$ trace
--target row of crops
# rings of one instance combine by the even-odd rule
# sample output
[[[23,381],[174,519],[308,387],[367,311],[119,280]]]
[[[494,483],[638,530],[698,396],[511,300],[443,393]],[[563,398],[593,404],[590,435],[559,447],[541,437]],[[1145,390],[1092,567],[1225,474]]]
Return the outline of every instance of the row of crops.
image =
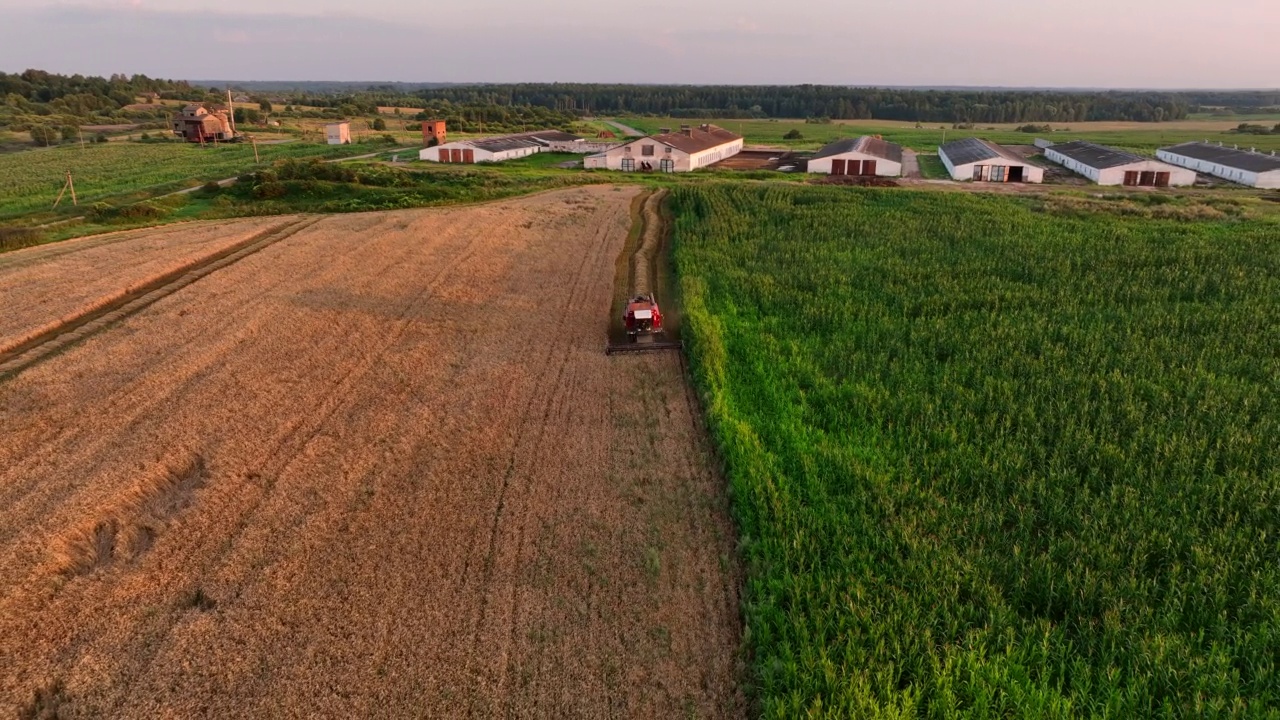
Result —
[[[180,143],[144,143],[112,142],[71,146],[0,155],[0,219],[41,211],[49,211],[65,182],[66,172],[72,172],[78,199],[81,204],[144,191],[160,191],[195,181],[218,180],[235,175],[254,166],[254,149],[247,144],[204,147]],[[350,155],[360,152],[358,146],[331,146],[296,142],[276,145],[259,145],[258,152],[263,165],[280,159]],[[70,204],[69,194],[62,203]]]
[[[709,184],[674,188],[676,258],[695,373],[729,475],[748,573],[744,604],[753,696],[766,717],[1275,717],[1280,705],[1280,427],[1280,233],[1266,221],[1182,223],[1110,217],[1054,219],[1015,198],[950,193]]]

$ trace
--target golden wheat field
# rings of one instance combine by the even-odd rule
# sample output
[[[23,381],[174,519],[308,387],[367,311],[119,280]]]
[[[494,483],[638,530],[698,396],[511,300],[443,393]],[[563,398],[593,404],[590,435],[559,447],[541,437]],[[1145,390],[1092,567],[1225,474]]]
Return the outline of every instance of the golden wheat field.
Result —
[[[277,240],[0,381],[0,714],[57,710],[58,717],[730,717],[740,715],[738,575],[724,493],[677,355],[606,357],[603,352],[617,259],[628,232],[633,189],[587,187],[481,206],[327,217],[294,225]],[[229,245],[292,220],[277,218],[148,231],[120,242],[39,248],[2,257],[3,296],[47,298],[2,326],[0,345],[191,259],[195,232],[206,250]],[[101,276],[73,283],[51,262]]]

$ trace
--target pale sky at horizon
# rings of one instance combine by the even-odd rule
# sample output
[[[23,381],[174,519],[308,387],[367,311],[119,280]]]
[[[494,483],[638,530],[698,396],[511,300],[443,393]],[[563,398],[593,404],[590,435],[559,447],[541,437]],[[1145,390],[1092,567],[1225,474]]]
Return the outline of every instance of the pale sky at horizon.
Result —
[[[0,71],[32,69],[103,76],[116,72],[182,79],[395,81],[422,82],[585,82],[888,85],[1153,88],[1280,88],[1280,0],[888,0],[872,4],[835,0],[708,2],[704,0],[656,0],[630,4],[575,0],[540,3],[482,0],[437,5],[403,0],[221,0],[215,13],[170,0],[83,0],[72,4],[0,0]]]

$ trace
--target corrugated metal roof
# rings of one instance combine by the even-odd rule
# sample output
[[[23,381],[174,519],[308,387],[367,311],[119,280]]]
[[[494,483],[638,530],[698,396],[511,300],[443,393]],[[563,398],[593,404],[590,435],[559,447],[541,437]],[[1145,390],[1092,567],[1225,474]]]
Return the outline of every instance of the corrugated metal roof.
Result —
[[[1053,145],[1045,152],[1055,152],[1091,168],[1102,170],[1151,160],[1129,152],[1084,141],[1073,141],[1066,143]]]
[[[518,137],[508,137],[504,136],[477,140],[463,141],[476,148],[492,152],[502,152],[512,150],[535,147],[541,147],[541,144],[529,139]]]
[[[742,139],[741,136],[714,125],[708,125],[690,129],[687,133],[683,130],[676,132],[655,135],[635,141],[649,140],[656,141],[687,153],[695,153],[710,149]]]
[[[857,138],[837,140],[825,146],[810,159],[815,160],[851,152],[857,152],[885,159],[898,163],[902,163],[902,149],[899,145],[869,136],[864,136]]]
[[[965,138],[947,143],[940,147],[940,152],[946,155],[954,167],[1002,157],[1020,162],[1025,162],[1023,159],[993,143],[988,142],[978,138]]]
[[[1280,170],[1280,157],[1227,147],[1198,142],[1190,142],[1162,149],[1166,152],[1194,159],[1211,162],[1239,170],[1262,173]]]

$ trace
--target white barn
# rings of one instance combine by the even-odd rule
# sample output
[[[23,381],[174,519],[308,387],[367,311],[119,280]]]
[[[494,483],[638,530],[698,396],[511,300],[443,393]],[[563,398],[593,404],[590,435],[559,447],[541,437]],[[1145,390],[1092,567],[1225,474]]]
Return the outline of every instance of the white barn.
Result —
[[[1044,169],[1028,161],[1019,155],[994,143],[977,138],[966,138],[939,146],[939,157],[954,180],[963,181],[994,182],[1043,183]]]
[[[741,136],[714,125],[704,125],[695,128],[684,126],[677,132],[665,131],[657,135],[637,139],[585,158],[584,168],[630,171],[686,172],[702,168],[737,154],[742,150],[744,140]]]
[[[338,145],[351,143],[349,122],[339,122],[325,125],[326,140],[328,145]]]
[[[1068,143],[1052,145],[1044,150],[1046,158],[1103,186],[1158,187],[1183,186],[1193,185],[1197,179],[1195,172],[1120,150],[1082,141],[1073,141]]]
[[[838,175],[899,177],[902,173],[902,146],[878,138],[863,136],[858,138],[838,140],[827,145],[820,150],[809,160],[807,168],[808,173]]]
[[[420,150],[418,159],[431,162],[471,164],[475,163],[498,162],[527,156],[545,151],[572,152],[583,142],[583,138],[570,133],[554,130],[544,130],[479,139],[454,141]]]
[[[1267,154],[1207,143],[1192,142],[1158,150],[1157,158],[1170,164],[1222,178],[1243,185],[1265,189],[1280,189],[1280,159],[1274,152]]]

